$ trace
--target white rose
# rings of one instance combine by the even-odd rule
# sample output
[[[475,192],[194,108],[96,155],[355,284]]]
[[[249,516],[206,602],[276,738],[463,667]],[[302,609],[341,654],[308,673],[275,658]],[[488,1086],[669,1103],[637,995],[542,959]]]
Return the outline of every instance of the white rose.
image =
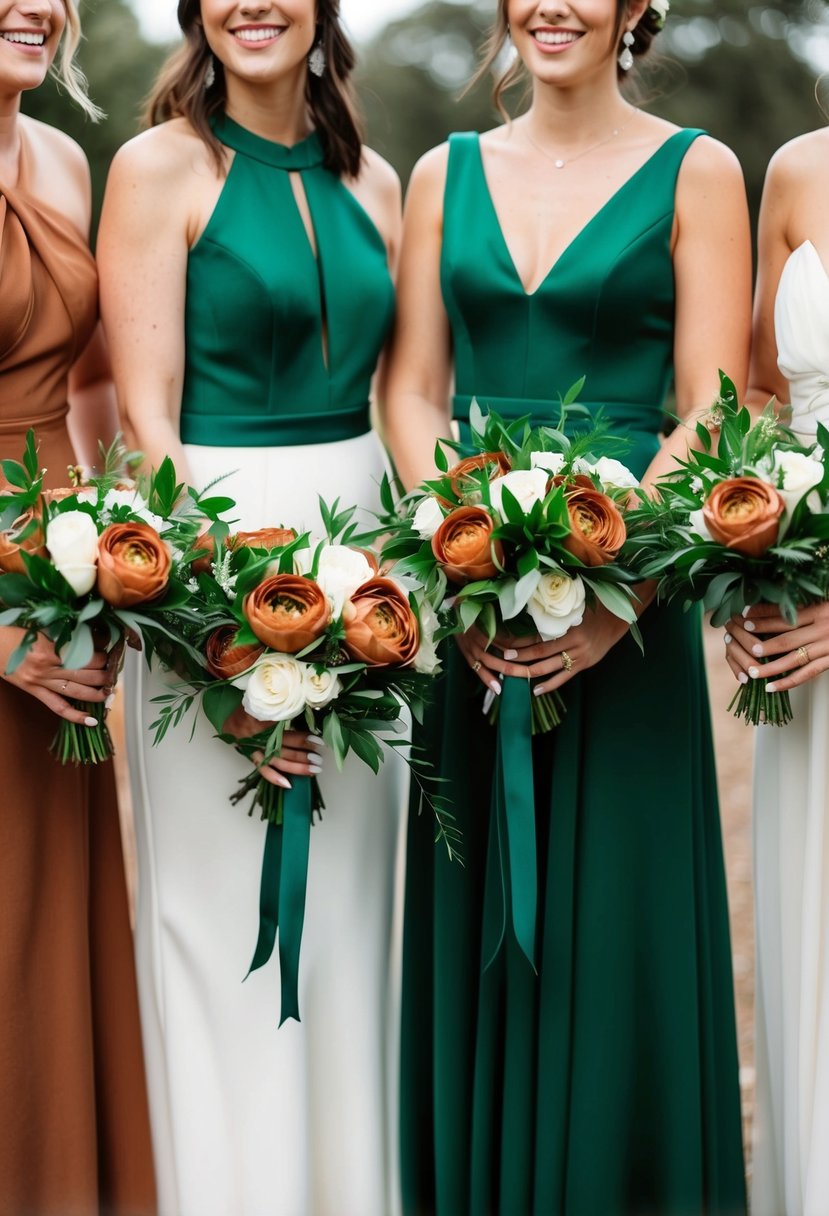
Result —
[[[243,706],[246,712],[258,720],[268,722],[290,722],[304,711],[306,704],[306,689],[303,674],[303,665],[292,656],[280,654],[269,654],[257,662],[253,670],[243,675],[246,685]]]
[[[430,540],[444,519],[443,513],[435,498],[431,495],[424,498],[420,503],[412,519],[412,525],[422,540]]]
[[[307,703],[312,709],[319,709],[323,708],[338,697],[342,689],[342,683],[334,671],[328,670],[318,673],[311,664],[303,664],[304,693]]]
[[[691,531],[701,539],[707,542],[713,542],[714,539],[709,530],[705,519],[703,510],[699,509],[690,513],[689,520]]]
[[[791,451],[777,451],[774,455],[774,462],[771,480],[786,503],[787,514],[791,515],[801,500],[822,481],[825,467],[811,456]],[[819,510],[819,503],[813,508]]]
[[[82,511],[70,510],[55,516],[49,523],[46,530],[46,544],[55,566],[79,596],[87,593],[94,587],[97,575],[98,533],[95,523],[89,514]]]
[[[425,599],[419,606],[420,630],[420,645],[413,663],[414,670],[422,674],[431,676],[439,672],[441,666],[437,648],[433,637],[440,623],[432,605]]]
[[[550,475],[555,476],[560,473],[566,462],[564,455],[560,453],[539,451],[530,452],[531,468],[540,468],[546,470]]]
[[[329,600],[334,618],[338,618],[341,614],[345,603],[363,583],[374,577],[374,570],[364,554],[346,546],[334,545],[325,545],[320,554],[316,581]]]
[[[600,457],[592,467],[592,471],[599,479],[603,487],[613,489],[636,489],[640,483],[628,468],[621,462],[615,459],[604,457]]]
[[[549,641],[559,639],[571,628],[580,624],[583,618],[586,600],[584,585],[580,577],[576,576],[572,578],[560,572],[550,572],[543,575],[527,604],[527,610],[537,628],[542,640]]]
[[[664,23],[670,10],[670,4],[669,0],[650,0],[649,7],[659,19]]]
[[[110,513],[117,507],[126,507],[134,515],[151,526],[160,533],[165,526],[165,521],[159,516],[149,510],[147,502],[136,489],[124,490],[111,489],[105,494],[103,502],[103,511]]]
[[[502,513],[502,493],[505,488],[509,490],[525,514],[529,513],[536,502],[543,501],[546,496],[549,476],[548,471],[538,466],[529,470],[519,470],[508,473],[492,481],[491,486],[491,501],[494,508]]]

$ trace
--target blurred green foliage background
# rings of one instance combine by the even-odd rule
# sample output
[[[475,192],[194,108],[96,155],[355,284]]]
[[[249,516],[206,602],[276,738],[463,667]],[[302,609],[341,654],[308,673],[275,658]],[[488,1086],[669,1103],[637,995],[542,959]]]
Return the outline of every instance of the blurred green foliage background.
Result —
[[[668,26],[658,40],[659,53],[633,86],[642,102],[678,124],[702,127],[734,148],[743,163],[752,208],[756,213],[766,166],[773,151],[790,138],[825,122],[814,93],[824,53],[829,70],[829,4],[824,0],[779,0],[775,3],[740,0],[674,0]],[[486,81],[464,97],[458,97],[473,72],[479,47],[496,4],[469,4],[451,0],[429,0],[407,16],[389,23],[361,51],[358,84],[370,142],[395,165],[405,182],[417,157],[457,129],[487,129],[496,121]],[[108,165],[114,151],[137,131],[142,103],[166,50],[145,40],[128,0],[80,0],[85,39],[80,57],[95,99],[109,115],[99,126],[85,120],[51,82],[25,98],[24,110],[71,133],[87,151],[92,167],[96,206],[100,203]],[[513,106],[521,107],[521,88],[516,90]]]

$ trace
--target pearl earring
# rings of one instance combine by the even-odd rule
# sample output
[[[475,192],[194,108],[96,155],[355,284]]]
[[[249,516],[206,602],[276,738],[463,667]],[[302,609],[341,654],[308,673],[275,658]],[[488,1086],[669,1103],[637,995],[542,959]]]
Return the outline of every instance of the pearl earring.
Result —
[[[204,76],[204,82],[203,82],[205,91],[209,90],[214,85],[216,76],[215,67],[215,61],[213,56],[211,55],[208,60]]]
[[[635,42],[634,34],[630,31],[626,31],[622,39],[623,47],[618,59],[619,65],[623,72],[629,72],[634,65],[634,57],[631,49]]]
[[[321,42],[318,42],[313,48],[308,58],[308,66],[311,73],[319,79],[324,75],[326,68],[326,56]]]

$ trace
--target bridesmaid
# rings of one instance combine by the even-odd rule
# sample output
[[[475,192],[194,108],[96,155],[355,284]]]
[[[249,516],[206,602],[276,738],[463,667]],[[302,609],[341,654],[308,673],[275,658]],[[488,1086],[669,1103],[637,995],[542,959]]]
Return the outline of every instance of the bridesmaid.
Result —
[[[432,739],[464,839],[464,870],[435,850],[422,818],[410,818],[405,936],[401,1135],[405,1208],[409,1213],[526,1213],[604,1216],[741,1212],[745,1202],[734,1009],[723,857],[698,616],[649,607],[642,618],[645,660],[616,619],[599,607],[558,642],[505,638],[489,652],[475,631],[462,638],[446,679],[441,723],[432,722]],[[620,83],[660,30],[668,5],[644,0],[501,0],[482,72],[489,70],[511,40],[517,56],[506,79],[529,73],[533,98],[526,114],[484,135],[456,134],[417,165],[407,201],[387,434],[407,485],[433,474],[433,446],[455,420],[466,437],[471,399],[503,414],[551,421],[551,400],[586,373],[585,400],[632,442],[625,459],[649,484],[684,453],[717,390],[719,366],[745,383],[750,329],[750,247],[744,186],[734,155],[699,131],[678,129],[626,102]],[[522,897],[539,884],[535,968],[517,945],[510,914],[499,944],[500,904],[514,893],[496,893],[497,832],[488,846],[495,739],[480,711],[483,685],[498,692],[504,681],[536,679],[535,690],[562,688],[568,711],[559,729],[516,747],[532,756],[524,781],[534,784],[539,865],[522,880]],[[665,396],[673,378],[681,426],[660,444]]]
[[[392,321],[394,294],[389,270],[400,234],[400,184],[387,164],[362,146],[348,82],[354,59],[340,23],[338,0],[180,0],[177,14],[186,40],[162,76],[151,105],[152,128],[121,150],[112,168],[99,241],[103,306],[121,400],[141,446],[155,464],[169,452],[181,473],[201,485],[230,473],[223,486],[237,501],[240,528],[289,524],[321,533],[318,497],[373,506],[385,463],[368,415],[371,380]],[[150,747],[160,677],[137,671],[129,696],[130,748],[139,853],[138,972],[161,1203],[165,1216],[265,1216],[270,1213],[379,1216],[393,1208],[388,1033],[397,1021],[391,970],[394,870],[404,793],[403,770],[391,758],[376,777],[356,759],[320,778],[327,811],[312,831],[299,987],[301,1019],[279,1027],[279,961],[241,981],[255,945],[265,826],[227,801],[247,765],[203,723],[192,742],[170,736],[157,750]],[[277,785],[318,773],[323,761],[304,734],[293,732],[267,774]]]
[[[93,770],[60,766],[47,751],[60,717],[83,723],[86,715],[70,702],[105,700],[113,678],[100,654],[83,671],[64,671],[50,643],[42,638],[14,674],[0,679],[0,769],[4,786],[0,821],[0,1004],[4,1010],[0,1049],[0,1213],[152,1213],[155,1203],[141,1043],[116,797],[111,765]],[[93,117],[98,117],[73,58],[81,33],[73,0],[0,0],[0,457],[20,459],[27,430],[33,426],[52,485],[65,485],[67,465],[95,463],[98,438],[112,439],[116,423],[114,393],[97,321],[97,279],[89,247],[90,187],[88,166],[80,149],[61,132],[19,114],[21,93],[40,86],[60,46],[59,78],[71,98]],[[0,627],[0,674],[20,639],[20,629]]]
[[[757,966],[755,1039],[757,1076],[751,1210],[758,1216],[816,1216],[829,1210],[829,976],[825,963],[826,927],[829,922],[829,862],[826,849],[829,788],[826,741],[829,712],[829,603],[802,608],[794,629],[770,607],[752,609],[747,619],[731,620],[726,637],[728,661],[736,677],[745,683],[756,674],[762,657],[778,691],[791,690],[795,720],[783,730],[763,726],[756,735],[754,789],[755,877]],[[799,138],[780,150],[770,165],[761,213],[755,327],[750,380],[753,402],[763,406],[772,395],[792,407],[791,425],[807,444],[814,443],[818,423],[829,426],[829,323],[827,319],[829,224],[825,201],[829,187],[829,131],[822,129]]]

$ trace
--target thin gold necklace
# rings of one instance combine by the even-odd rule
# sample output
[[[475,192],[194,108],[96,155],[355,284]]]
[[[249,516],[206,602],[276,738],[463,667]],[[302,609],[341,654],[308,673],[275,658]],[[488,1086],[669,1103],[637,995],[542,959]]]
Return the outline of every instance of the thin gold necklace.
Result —
[[[627,123],[613,129],[606,137],[573,156],[567,158],[555,157],[551,155],[533,139],[526,127],[522,128],[525,136],[530,144],[540,153],[553,164],[555,168],[561,170],[578,160],[608,143],[623,133],[629,124],[630,118]]]

